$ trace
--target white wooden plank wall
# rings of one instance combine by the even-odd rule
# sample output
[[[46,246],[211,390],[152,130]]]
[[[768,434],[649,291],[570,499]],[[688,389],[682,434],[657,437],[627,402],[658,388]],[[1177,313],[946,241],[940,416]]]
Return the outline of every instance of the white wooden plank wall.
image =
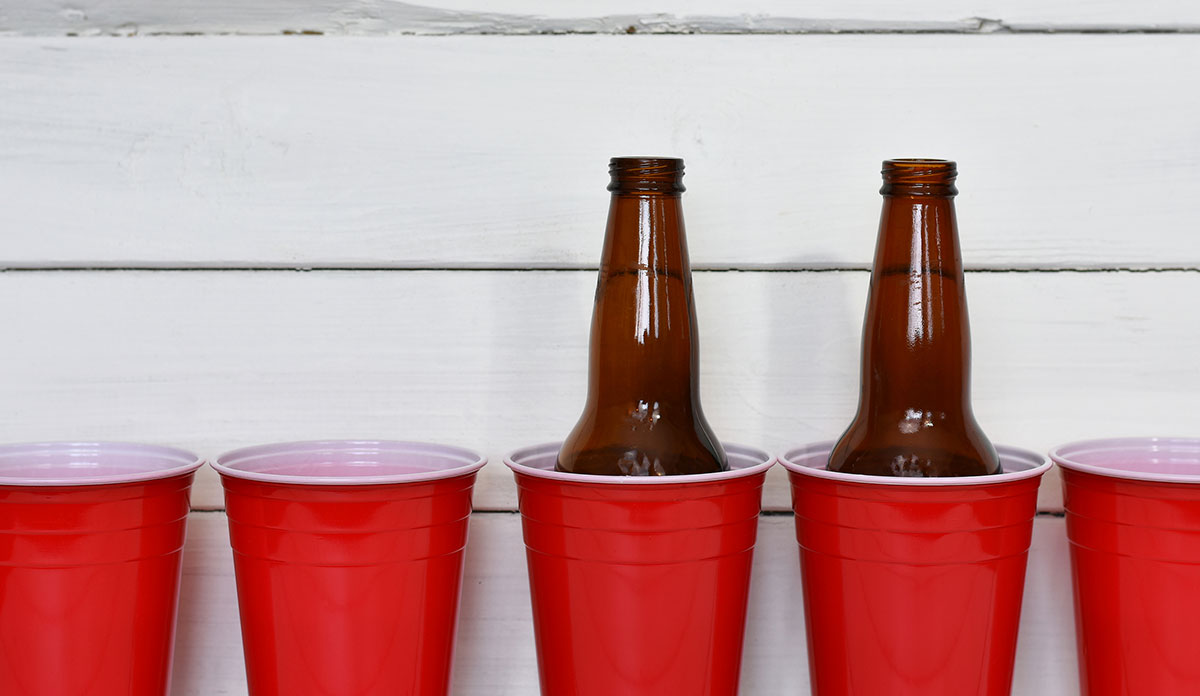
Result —
[[[187,267],[584,268],[597,263],[607,203],[607,157],[618,153],[666,153],[685,157],[690,248],[697,268],[781,269],[868,268],[879,211],[879,163],[886,157],[927,155],[959,159],[964,260],[973,268],[1014,269],[1197,267],[1200,263],[1200,238],[1190,223],[1200,171],[1199,92],[1190,78],[1200,72],[1200,35],[1100,35],[610,36],[499,36],[364,38],[228,37],[113,39],[14,38],[0,42],[0,139],[7,244],[0,261],[19,267]]]
[[[836,437],[855,407],[860,327],[878,212],[878,161],[893,156],[942,156],[960,161],[959,213],[973,322],[976,413],[994,440],[1039,450],[1076,438],[1125,434],[1200,435],[1200,235],[1196,234],[1200,180],[1200,5],[1185,0],[908,2],[750,0],[563,2],[437,0],[428,5],[362,0],[48,0],[0,2],[0,384],[0,440],[103,438],[178,444],[210,457],[230,447],[299,437],[423,438],[472,446],[491,456],[477,489],[456,674],[455,696],[531,694],[537,685],[514,486],[498,459],[511,448],[562,437],[580,407],[591,297],[606,208],[606,158],[618,154],[669,154],[688,161],[686,206],[702,336],[702,382],[707,413],[723,439],[772,448]],[[245,694],[220,484],[205,470],[193,493],[174,695]],[[807,693],[796,558],[785,478],[774,471],[766,492],[753,596],[742,690],[750,696]],[[1043,485],[1030,569],[1014,693],[1051,696],[1078,692],[1058,477]]]

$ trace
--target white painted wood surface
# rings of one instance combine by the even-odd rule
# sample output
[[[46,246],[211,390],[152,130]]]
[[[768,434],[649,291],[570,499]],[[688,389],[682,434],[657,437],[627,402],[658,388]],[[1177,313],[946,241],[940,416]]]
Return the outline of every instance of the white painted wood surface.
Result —
[[[429,0],[421,4],[373,0],[255,0],[251,2],[196,0],[47,0],[35,2],[11,2],[0,13],[0,33],[27,35],[249,34],[270,34],[304,32],[353,35],[442,34],[616,33],[629,31],[660,33],[744,33],[886,31],[930,31],[959,32],[1195,29],[1200,26],[1200,9],[1185,0],[1104,1],[1083,3],[1069,0],[973,0],[969,2],[930,0],[890,3],[883,0],[818,0],[800,3],[789,0],[703,0],[695,3],[684,0],[608,0],[601,2],[538,0],[506,0],[484,3],[473,0]]]
[[[0,319],[5,359],[0,362],[0,441],[75,438],[129,439],[182,445],[210,457],[237,446],[282,440],[345,437],[443,440],[476,448],[493,459],[482,474],[476,503],[484,509],[516,509],[515,488],[500,458],[515,447],[563,438],[582,407],[594,272],[263,272],[12,272],[0,274]],[[1094,435],[1193,434],[1200,405],[1200,305],[1200,272],[1167,273],[971,273],[967,279],[974,343],[974,400],[979,420],[995,441],[1044,451],[1061,442]],[[866,272],[700,272],[694,275],[701,342],[701,379],[706,412],[720,438],[781,452],[790,445],[837,437],[853,415],[857,394],[860,329],[868,279]],[[204,471],[193,501],[200,508],[220,508],[222,499],[212,472]],[[787,509],[789,499],[782,475],[776,475],[765,497],[769,509]],[[1043,487],[1042,507],[1057,510],[1061,501],[1052,476]]]
[[[607,159],[613,154],[656,153],[682,155],[688,164],[686,207],[692,256],[697,268],[865,268],[870,264],[879,209],[879,162],[886,157],[922,155],[957,158],[961,169],[959,206],[965,261],[974,268],[1200,267],[1195,201],[1200,185],[1200,93],[1187,78],[1200,73],[1200,36],[886,36],[439,37],[395,39],[214,37],[123,39],[9,39],[0,41],[0,218],[0,266],[593,267],[598,259],[606,208]]]
[[[530,601],[519,515],[500,513],[478,513],[473,517],[463,590],[453,690],[454,696],[529,696],[538,692]],[[192,513],[186,550],[172,696],[244,696],[246,692],[231,556],[224,513]],[[762,517],[755,554],[743,665],[742,693],[748,696],[798,696],[809,693],[798,553],[791,515]],[[1035,519],[1012,694],[1024,696],[1059,696],[1078,692],[1070,578],[1064,520],[1053,517]]]

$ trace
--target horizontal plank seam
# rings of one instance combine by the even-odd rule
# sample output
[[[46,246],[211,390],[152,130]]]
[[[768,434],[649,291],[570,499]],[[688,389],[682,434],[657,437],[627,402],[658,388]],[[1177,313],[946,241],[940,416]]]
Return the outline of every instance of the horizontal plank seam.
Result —
[[[550,272],[597,272],[596,266],[532,266],[528,267],[494,266],[358,266],[354,265],[302,266],[252,265],[238,266],[199,265],[184,266],[156,265],[0,266],[0,273],[151,272],[185,273],[190,272],[291,272],[300,273],[323,272],[482,272],[527,273]],[[1024,273],[1037,274],[1060,273],[1200,273],[1200,266],[1125,266],[999,267],[966,265],[966,271],[973,273]],[[870,271],[869,265],[795,267],[761,266],[713,266],[694,264],[693,271],[699,273],[833,273]]]
[[[717,17],[711,21],[688,18],[629,18],[607,17],[556,21],[535,19],[526,21],[519,17],[497,25],[477,26],[468,18],[459,26],[438,26],[436,21],[425,27],[395,27],[358,31],[349,30],[295,29],[210,31],[161,29],[142,30],[134,21],[114,26],[82,27],[78,30],[49,32],[45,29],[22,33],[19,27],[0,27],[0,36],[133,37],[260,36],[399,36],[416,37],[473,36],[516,36],[641,35],[645,36],[696,35],[806,36],[812,35],[1073,35],[1148,34],[1200,34],[1200,24],[1122,24],[1100,25],[1061,23],[1025,24],[985,18],[971,18],[960,21],[900,22],[777,18],[754,18],[749,21]]]
[[[476,515],[513,515],[520,514],[518,510],[506,509],[502,510],[490,509],[476,509],[471,512]],[[793,517],[794,513],[790,510],[761,510],[760,517]],[[1037,510],[1036,517],[1061,518],[1065,517],[1065,512],[1061,510]],[[197,508],[190,511],[194,514],[222,514],[226,512],[225,508]]]

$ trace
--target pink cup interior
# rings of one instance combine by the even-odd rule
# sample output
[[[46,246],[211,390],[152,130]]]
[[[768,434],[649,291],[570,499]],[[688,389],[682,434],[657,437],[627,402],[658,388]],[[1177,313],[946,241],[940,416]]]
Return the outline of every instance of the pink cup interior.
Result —
[[[0,445],[0,485],[17,486],[70,486],[124,483],[151,480],[186,474],[197,469],[203,463],[196,455],[179,449],[150,445],[114,442],[48,442]]]
[[[1051,458],[1063,468],[1117,478],[1163,482],[1200,483],[1200,438],[1162,438],[1148,437],[1088,440],[1070,443],[1059,447],[1050,453]]]
[[[274,483],[322,485],[354,485],[413,482],[453,477],[475,472],[485,464],[486,458],[466,449],[429,443],[389,441],[314,441],[272,444],[245,448],[222,454],[211,465],[224,476]]]

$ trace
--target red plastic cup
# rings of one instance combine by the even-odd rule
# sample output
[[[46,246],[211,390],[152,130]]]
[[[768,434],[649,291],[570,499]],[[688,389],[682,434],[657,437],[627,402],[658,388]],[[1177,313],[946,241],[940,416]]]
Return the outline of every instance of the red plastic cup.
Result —
[[[731,470],[722,473],[663,477],[614,477],[553,472],[560,444],[548,444],[516,451],[506,461],[516,475],[527,555],[541,690],[544,696],[720,696],[737,694],[751,569],[764,476],[773,461],[764,451],[726,444]]]
[[[1051,465],[1045,457],[1019,449],[998,447],[1004,473],[980,477],[914,479],[837,473],[825,470],[832,443],[822,443],[791,450],[782,460],[790,477],[800,555],[812,690],[818,696],[994,696],[1010,694],[1027,557],[1040,477]]]
[[[237,450],[221,456],[212,464],[221,474],[229,520],[249,691],[254,696],[445,696],[449,689],[473,482],[486,459],[467,450],[425,443],[370,441],[326,441],[267,445]]]
[[[16,696],[163,696],[169,689],[181,563],[192,478],[201,461],[194,454],[170,448],[124,443],[38,443],[0,446],[0,694]]]
[[[1070,543],[1081,688],[1085,696],[1157,696],[1200,693],[1200,493],[1200,439],[1135,438],[1082,441],[1058,447],[1050,456],[1062,469],[1067,530]]]

